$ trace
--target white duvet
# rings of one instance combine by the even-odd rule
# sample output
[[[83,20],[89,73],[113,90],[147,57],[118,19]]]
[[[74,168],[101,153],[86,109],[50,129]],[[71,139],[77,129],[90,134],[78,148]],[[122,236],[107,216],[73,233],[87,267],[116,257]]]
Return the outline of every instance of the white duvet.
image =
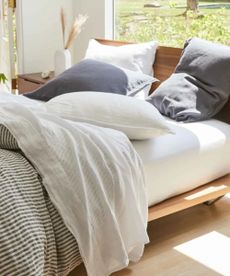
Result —
[[[129,261],[137,261],[142,255],[144,246],[149,240],[146,232],[147,222],[147,211],[148,207],[145,191],[142,165],[138,156],[126,136],[119,132],[82,123],[75,123],[61,119],[50,114],[37,104],[33,111],[33,103],[18,96],[9,95],[5,97],[1,95],[0,104],[0,122],[8,128],[14,136],[23,152],[41,174],[45,186],[52,201],[61,215],[66,225],[77,240],[80,252],[89,276],[101,276],[108,275],[128,265]]]

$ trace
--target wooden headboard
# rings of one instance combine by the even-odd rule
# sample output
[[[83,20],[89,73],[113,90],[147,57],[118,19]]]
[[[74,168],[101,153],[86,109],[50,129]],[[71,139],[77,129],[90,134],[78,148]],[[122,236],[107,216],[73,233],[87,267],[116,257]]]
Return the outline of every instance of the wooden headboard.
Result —
[[[182,49],[180,48],[176,48],[160,46],[157,49],[156,55],[155,62],[153,66],[154,72],[154,76],[162,82],[166,79],[173,73],[182,53]],[[117,46],[121,46],[127,44],[132,44],[130,43],[111,40],[97,39],[97,41],[105,45]],[[161,83],[157,82],[152,87],[151,91],[155,91],[153,90]]]

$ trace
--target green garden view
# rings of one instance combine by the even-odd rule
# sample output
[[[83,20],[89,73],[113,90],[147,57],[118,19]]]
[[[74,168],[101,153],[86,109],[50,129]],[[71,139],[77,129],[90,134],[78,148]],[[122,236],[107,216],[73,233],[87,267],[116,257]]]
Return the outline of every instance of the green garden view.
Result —
[[[185,10],[188,6],[186,0],[154,0],[151,2],[144,0],[115,0],[115,38],[119,40],[141,42],[152,40],[157,40],[160,44],[175,47],[183,47],[185,40],[191,37],[198,37],[228,45],[230,45],[230,0],[220,1],[201,1],[197,2],[198,6],[197,10]],[[197,0],[189,0],[193,2]]]

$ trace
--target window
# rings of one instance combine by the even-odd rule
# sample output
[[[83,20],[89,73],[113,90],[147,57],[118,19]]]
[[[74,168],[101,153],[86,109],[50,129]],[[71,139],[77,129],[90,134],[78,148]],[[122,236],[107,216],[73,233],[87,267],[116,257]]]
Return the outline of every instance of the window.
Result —
[[[5,90],[9,92],[11,89],[11,79],[13,78],[15,79],[16,60],[15,51],[16,38],[15,31],[15,16],[14,9],[7,0],[0,0],[0,73],[2,77],[0,81],[1,89]]]
[[[177,47],[182,47],[186,39],[194,36],[222,43],[230,46],[230,4],[229,0],[203,0],[198,2],[198,0],[170,0],[169,1],[163,0],[114,0],[115,20],[115,39],[119,40],[141,42],[152,40],[157,40],[161,45],[165,45]]]

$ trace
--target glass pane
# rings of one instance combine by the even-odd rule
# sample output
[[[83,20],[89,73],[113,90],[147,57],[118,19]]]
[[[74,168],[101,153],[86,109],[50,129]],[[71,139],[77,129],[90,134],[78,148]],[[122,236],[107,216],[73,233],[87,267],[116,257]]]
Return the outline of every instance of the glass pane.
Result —
[[[125,41],[131,41],[140,42],[153,40],[157,40],[161,45],[165,45],[177,47],[183,47],[184,41],[191,37],[198,37],[213,41],[219,42],[230,46],[230,0],[206,0],[195,2],[198,0],[152,0],[148,1],[144,0],[115,0],[115,39]]]

